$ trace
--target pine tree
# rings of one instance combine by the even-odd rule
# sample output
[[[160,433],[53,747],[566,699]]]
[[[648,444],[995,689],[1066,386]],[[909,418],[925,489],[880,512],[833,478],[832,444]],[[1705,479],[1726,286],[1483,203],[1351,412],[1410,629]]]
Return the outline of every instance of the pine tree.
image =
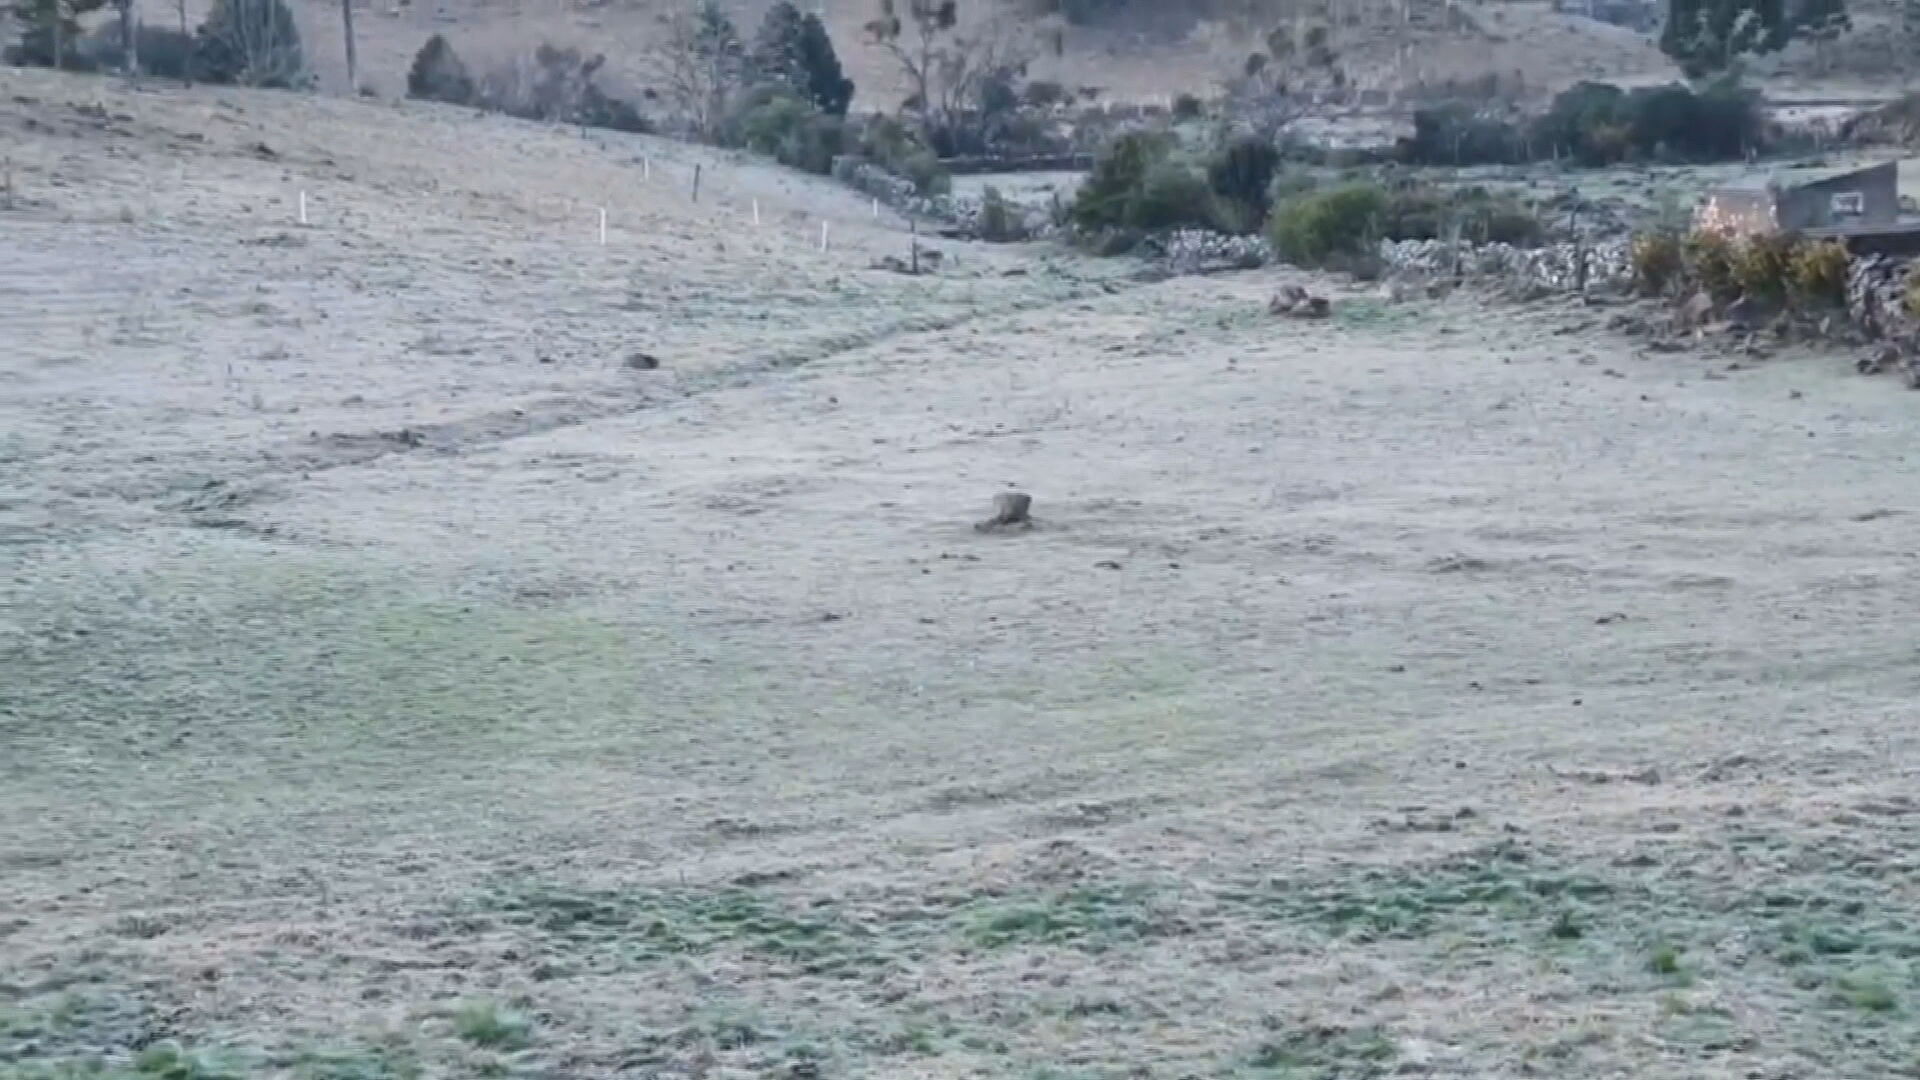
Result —
[[[790,0],[783,0],[770,9],[757,35],[751,59],[756,80],[786,87],[829,115],[845,115],[854,93],[854,83],[845,77],[827,29],[816,14],[802,14]]]

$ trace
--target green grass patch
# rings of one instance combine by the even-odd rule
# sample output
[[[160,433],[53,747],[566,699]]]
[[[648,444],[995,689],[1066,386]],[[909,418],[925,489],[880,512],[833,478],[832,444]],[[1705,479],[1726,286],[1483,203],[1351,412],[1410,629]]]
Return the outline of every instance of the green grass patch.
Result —
[[[1248,1055],[1246,1074],[1290,1080],[1353,1080],[1389,1075],[1398,1056],[1397,1045],[1382,1028],[1374,1027],[1349,1029],[1335,1026],[1315,1026],[1279,1034],[1262,1042]]]
[[[452,1017],[455,1033],[464,1041],[478,1048],[509,1052],[524,1049],[533,1043],[534,1021],[525,1013],[491,1001],[473,1001],[460,1006]]]
[[[700,892],[582,890],[548,886],[506,888],[482,900],[481,907],[500,914],[508,922],[554,940],[557,947],[589,951],[588,963],[604,963],[611,956],[621,964],[639,964],[676,956],[731,948],[760,958],[791,964],[810,974],[852,976],[888,963],[874,948],[872,933],[837,909],[799,911],[747,888]]]
[[[1071,945],[1098,949],[1173,933],[1173,926],[1153,908],[1153,893],[1145,887],[1076,886],[1064,890],[974,901],[962,915],[966,941],[981,948],[996,949],[1030,944]]]

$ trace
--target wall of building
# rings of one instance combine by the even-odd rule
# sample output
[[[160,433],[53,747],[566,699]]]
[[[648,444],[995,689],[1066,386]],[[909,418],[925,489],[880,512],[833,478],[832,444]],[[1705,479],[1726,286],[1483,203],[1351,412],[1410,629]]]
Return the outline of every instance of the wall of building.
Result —
[[[1779,199],[1778,224],[1785,229],[1840,228],[1891,224],[1899,215],[1897,163],[1889,162],[1862,171],[1790,189],[1781,193]],[[1860,212],[1856,214],[1835,212],[1836,197],[1859,195]]]

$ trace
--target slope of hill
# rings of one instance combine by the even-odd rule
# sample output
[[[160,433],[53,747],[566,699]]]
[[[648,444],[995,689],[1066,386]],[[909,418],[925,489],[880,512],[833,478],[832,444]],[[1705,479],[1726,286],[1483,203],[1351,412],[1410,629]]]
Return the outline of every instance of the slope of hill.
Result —
[[[1537,0],[1455,7],[1431,2],[1407,8],[1390,0],[1354,6],[1336,29],[1335,42],[1363,85],[1395,86],[1498,73],[1534,87],[1554,88],[1581,78],[1635,76],[1672,70],[1646,36],[1560,12]],[[607,53],[610,73],[630,90],[646,86],[651,72],[643,54],[659,32],[661,14],[676,0],[357,0],[363,82],[388,95],[401,91],[412,54],[431,33],[445,33],[462,53],[491,64],[544,39]],[[1041,36],[1012,14],[969,4],[973,21],[997,17],[1025,25],[1035,44],[1034,77],[1058,80],[1071,87],[1099,87],[1109,99],[1156,100],[1187,92],[1209,94],[1236,71],[1275,16],[1256,14],[1248,21],[1196,22],[1175,35],[1074,28],[1064,33],[1058,55],[1041,46]],[[904,87],[892,59],[865,41],[862,26],[874,16],[875,0],[831,0],[819,5],[849,72],[860,87],[860,108],[893,108]],[[338,7],[329,0],[294,0],[313,48],[315,66],[330,89],[345,89]],[[755,26],[768,0],[737,0],[726,5],[743,28]]]

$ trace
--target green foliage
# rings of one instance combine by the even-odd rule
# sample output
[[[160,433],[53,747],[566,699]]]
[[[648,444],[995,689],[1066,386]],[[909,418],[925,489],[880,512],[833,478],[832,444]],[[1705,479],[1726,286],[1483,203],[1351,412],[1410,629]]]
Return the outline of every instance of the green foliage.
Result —
[[[916,130],[893,116],[876,115],[866,119],[848,141],[853,151],[887,171],[911,181],[920,195],[939,195],[951,190],[951,178],[939,158]]]
[[[1791,259],[1789,277],[1790,292],[1794,303],[1810,307],[1841,307],[1845,305],[1850,259],[1845,245],[1837,240],[1805,241],[1795,249]]]
[[[1363,255],[1381,238],[1383,224],[1391,205],[1388,193],[1376,184],[1354,183],[1299,196],[1276,206],[1269,225],[1269,237],[1277,253],[1287,261],[1300,266],[1326,266],[1343,257]]]
[[[1671,976],[1679,974],[1681,970],[1680,956],[1677,950],[1670,946],[1661,946],[1655,950],[1649,961],[1649,970],[1658,975]]]
[[[839,118],[819,111],[813,104],[794,95],[787,87],[766,85],[749,94],[729,122],[726,139],[729,145],[739,146],[770,157],[791,168],[822,175],[830,173],[834,158],[843,152],[846,135],[844,123]]]
[[[1677,84],[1624,90],[1609,83],[1582,82],[1556,95],[1548,111],[1525,126],[1460,104],[1416,111],[1413,135],[1397,144],[1398,157],[1412,163],[1455,166],[1516,163],[1532,160],[1563,159],[1594,168],[1630,159],[1697,162],[1738,159],[1765,140],[1763,116],[1757,96],[1729,78],[1696,89]]]
[[[1505,243],[1520,247],[1538,246],[1544,238],[1544,229],[1538,217],[1510,196],[1497,195],[1480,186],[1446,190],[1430,187],[1408,187],[1392,191],[1380,224],[1380,238],[1396,240],[1462,239],[1477,243]]]
[[[1272,183],[1281,163],[1281,154],[1270,140],[1253,135],[1234,140],[1207,164],[1207,184],[1222,205],[1222,218],[1231,217],[1231,221],[1221,221],[1232,232],[1253,232],[1259,229],[1267,214]]]
[[[1783,304],[1789,294],[1796,241],[1790,234],[1755,234],[1735,247],[1731,265],[1733,285],[1742,294],[1754,302],[1769,305]]]
[[[1127,132],[1116,138],[1096,160],[1092,171],[1077,192],[1071,214],[1073,222],[1080,228],[1090,230],[1122,226],[1128,220],[1130,202],[1136,198],[1151,171],[1170,156],[1174,148],[1174,140],[1163,132]]]
[[[307,86],[309,78],[296,22],[284,0],[216,0],[206,21],[198,28],[195,64],[195,77],[206,82],[270,88],[297,88]]]
[[[1726,302],[1734,299],[1738,292],[1734,274],[1735,247],[1731,240],[1722,233],[1710,231],[1696,231],[1687,237],[1683,249],[1688,277],[1695,286],[1716,302]]]
[[[215,1056],[202,1052],[188,1051],[176,1043],[162,1042],[142,1051],[135,1061],[135,1070],[143,1080],[244,1080],[244,1072]]]
[[[802,14],[790,0],[782,0],[770,8],[758,32],[748,62],[754,78],[786,88],[820,112],[830,116],[845,116],[853,97],[856,84],[845,76],[834,46],[823,22],[816,14]]]
[[[1685,269],[1684,254],[1680,238],[1673,233],[1661,231],[1639,235],[1634,238],[1630,252],[1635,288],[1643,295],[1658,296],[1667,294],[1681,279]]]
[[[408,97],[457,104],[469,104],[475,100],[476,87],[465,65],[443,35],[433,34],[416,54],[408,75]]]
[[[1126,227],[1153,232],[1187,228],[1211,228],[1219,221],[1214,195],[1205,178],[1194,168],[1182,161],[1170,158],[1154,164],[1127,202],[1122,223]]]
[[[1513,123],[1483,114],[1469,106],[1457,104],[1416,110],[1413,136],[1401,140],[1396,149],[1402,160],[1422,164],[1443,164],[1457,166],[1473,164],[1505,164],[1527,160],[1528,150],[1524,133]]]
[[[165,26],[141,24],[134,31],[139,67],[142,74],[172,79],[188,80],[192,78],[196,41],[192,34]],[[122,26],[117,18],[101,24],[83,40],[79,48],[78,66],[88,70],[117,71],[126,69],[127,54],[122,39]]]

